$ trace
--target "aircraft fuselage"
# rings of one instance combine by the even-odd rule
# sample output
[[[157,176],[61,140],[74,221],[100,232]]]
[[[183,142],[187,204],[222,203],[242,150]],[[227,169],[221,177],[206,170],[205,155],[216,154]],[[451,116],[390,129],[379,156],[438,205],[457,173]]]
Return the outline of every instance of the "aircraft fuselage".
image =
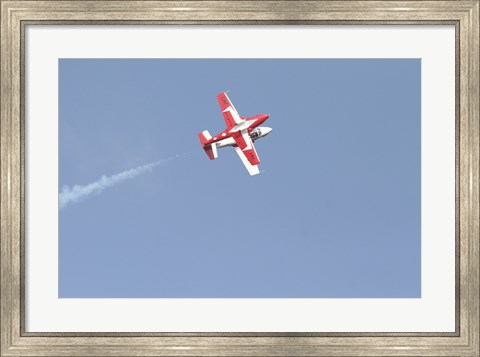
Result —
[[[250,138],[254,141],[269,134],[272,130],[272,128],[266,127],[256,127],[249,132]],[[232,137],[228,137],[228,138],[221,140],[216,143],[217,147],[220,148],[228,146],[236,146],[236,142],[235,141]]]
[[[266,127],[259,127],[269,118],[269,114],[259,114],[249,118],[241,118],[245,120],[241,125],[241,128],[237,125],[229,130],[227,129],[221,132],[210,139],[207,143],[215,143],[218,148],[229,146],[236,146],[236,143],[232,135],[238,131],[244,130],[248,128],[248,133],[253,142],[254,141],[269,134],[272,130],[272,128]]]

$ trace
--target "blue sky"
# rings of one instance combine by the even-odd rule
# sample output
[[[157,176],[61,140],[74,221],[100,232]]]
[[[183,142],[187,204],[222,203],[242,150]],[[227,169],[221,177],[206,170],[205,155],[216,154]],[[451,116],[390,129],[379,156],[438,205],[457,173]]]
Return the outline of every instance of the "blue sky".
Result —
[[[168,297],[259,298],[417,298],[421,296],[420,177],[420,59],[60,59],[59,67],[59,193],[63,186],[86,185],[99,179],[180,154],[186,154],[59,210],[59,297],[152,298]],[[271,134],[255,143],[262,173],[251,177],[232,148],[219,149],[219,159],[210,162],[200,145],[196,133],[206,129],[214,134],[224,129],[225,125],[215,95],[229,89],[229,97],[241,115],[271,114],[265,125],[273,128]]]

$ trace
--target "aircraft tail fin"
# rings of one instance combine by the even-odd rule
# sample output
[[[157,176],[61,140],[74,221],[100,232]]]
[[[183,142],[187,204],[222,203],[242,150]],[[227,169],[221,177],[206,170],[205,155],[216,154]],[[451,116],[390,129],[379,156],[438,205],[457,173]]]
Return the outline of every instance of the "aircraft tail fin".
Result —
[[[202,145],[202,146],[208,157],[212,160],[216,159],[218,156],[217,148],[216,143],[206,143],[212,138],[211,136],[207,130],[206,130],[201,133],[198,134],[198,136]]]

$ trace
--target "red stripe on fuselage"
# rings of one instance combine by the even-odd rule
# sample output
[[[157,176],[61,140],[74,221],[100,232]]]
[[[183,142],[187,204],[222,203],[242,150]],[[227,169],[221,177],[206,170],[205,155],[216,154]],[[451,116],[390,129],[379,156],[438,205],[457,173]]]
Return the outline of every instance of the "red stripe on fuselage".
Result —
[[[252,130],[265,122],[269,117],[269,115],[265,114],[259,114],[246,119],[245,119],[247,122],[252,121],[256,121],[248,127],[248,131],[249,135],[251,131]],[[227,138],[232,137],[234,138],[234,135],[238,132],[231,132],[227,129],[212,137],[212,139],[208,140],[205,144],[209,144],[220,141]]]

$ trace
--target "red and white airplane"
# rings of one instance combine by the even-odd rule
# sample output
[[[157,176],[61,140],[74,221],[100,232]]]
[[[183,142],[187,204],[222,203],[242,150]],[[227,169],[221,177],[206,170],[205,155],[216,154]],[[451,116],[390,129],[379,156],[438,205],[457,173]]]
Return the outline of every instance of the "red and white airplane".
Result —
[[[250,174],[255,175],[259,173],[258,165],[260,162],[253,143],[256,140],[269,134],[273,130],[268,127],[259,127],[269,118],[269,114],[260,114],[247,118],[239,115],[235,108],[227,96],[226,92],[221,92],[217,97],[227,128],[212,138],[208,131],[206,130],[198,134],[202,146],[209,158],[213,160],[218,157],[217,148],[229,146],[233,146]]]

